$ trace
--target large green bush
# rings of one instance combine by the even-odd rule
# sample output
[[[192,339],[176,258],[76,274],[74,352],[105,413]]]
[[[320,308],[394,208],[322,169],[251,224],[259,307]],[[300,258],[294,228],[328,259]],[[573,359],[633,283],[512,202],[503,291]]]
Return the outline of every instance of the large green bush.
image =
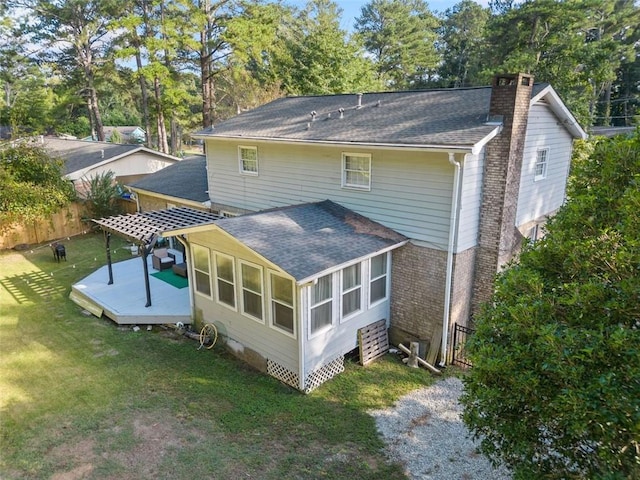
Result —
[[[72,184],[63,178],[63,164],[61,160],[53,158],[41,147],[30,144],[22,144],[15,146],[8,146],[0,149],[0,223],[20,222],[27,223],[46,217],[59,210],[75,198],[75,191]]]
[[[549,225],[546,237],[523,251],[519,261],[498,275],[494,297],[476,321],[477,331],[468,345],[474,366],[465,380],[464,420],[474,434],[482,438],[481,449],[495,461],[505,463],[513,469],[517,478],[640,479],[640,131],[631,138],[598,139],[576,156],[568,189],[568,201]]]

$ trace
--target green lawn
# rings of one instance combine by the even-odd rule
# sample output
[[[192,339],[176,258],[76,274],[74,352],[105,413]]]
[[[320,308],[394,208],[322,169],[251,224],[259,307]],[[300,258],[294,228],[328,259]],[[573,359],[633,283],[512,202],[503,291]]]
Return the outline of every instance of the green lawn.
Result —
[[[395,357],[387,356],[366,368],[347,361],[346,372],[306,396],[242,364],[217,345],[213,350],[198,349],[198,343],[155,326],[152,332],[120,327],[106,318],[87,317],[68,298],[71,285],[106,262],[102,235],[90,234],[65,241],[68,262],[56,263],[47,245],[20,252],[0,252],[0,479],[50,478],[59,479],[183,479],[206,478],[313,479],[405,479],[401,466],[386,462],[373,420],[365,411],[390,405],[402,394],[430,383],[433,379],[427,371],[408,369]],[[117,239],[112,239],[114,261],[131,257]]]

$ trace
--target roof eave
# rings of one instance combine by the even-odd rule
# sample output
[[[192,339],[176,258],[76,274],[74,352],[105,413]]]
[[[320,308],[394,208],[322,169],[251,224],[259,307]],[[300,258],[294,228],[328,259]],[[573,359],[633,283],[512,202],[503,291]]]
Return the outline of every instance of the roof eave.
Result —
[[[344,268],[345,266],[358,263],[366,259],[401,247],[408,243],[410,239],[407,239],[379,250],[348,261],[321,271],[320,271],[301,279],[296,279],[297,285],[301,286],[314,280],[315,279],[340,270]]]
[[[291,144],[326,145],[355,146],[373,149],[387,149],[391,148],[407,150],[425,150],[443,152],[453,152],[472,153],[477,145],[433,144],[410,144],[388,143],[362,142],[335,141],[333,140],[310,140],[286,139],[275,137],[249,136],[238,135],[191,135],[195,138],[206,140],[218,139],[233,140],[247,140],[258,141],[282,144]]]

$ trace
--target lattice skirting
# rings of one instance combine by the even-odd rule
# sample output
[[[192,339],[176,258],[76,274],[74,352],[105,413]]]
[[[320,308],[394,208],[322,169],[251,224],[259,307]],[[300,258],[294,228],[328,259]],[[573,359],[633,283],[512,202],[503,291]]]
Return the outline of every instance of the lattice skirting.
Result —
[[[305,393],[308,393],[312,391],[323,383],[329,380],[340,373],[344,372],[344,356],[340,356],[309,374],[305,380]]]
[[[344,356],[340,356],[312,372],[305,378],[305,383],[304,393],[309,393],[322,384],[340,373],[344,372]],[[269,359],[267,361],[267,373],[286,384],[299,390],[299,378],[298,374]]]
[[[298,374],[292,371],[269,359],[267,359],[267,373],[272,376],[286,384],[293,387],[297,389],[299,388],[299,378]]]

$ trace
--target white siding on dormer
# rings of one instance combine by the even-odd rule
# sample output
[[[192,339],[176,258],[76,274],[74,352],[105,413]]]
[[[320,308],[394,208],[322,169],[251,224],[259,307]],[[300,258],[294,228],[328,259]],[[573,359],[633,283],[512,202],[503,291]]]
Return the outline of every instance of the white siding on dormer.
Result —
[[[563,204],[565,197],[565,187],[569,171],[573,139],[549,108],[541,104],[537,104],[531,108],[527,126],[527,134],[524,149],[516,222],[516,227],[528,222],[552,213]],[[548,148],[548,152],[546,178],[535,181],[535,167],[538,149]]]
[[[449,164],[447,153],[428,153],[415,151],[377,150],[333,146],[291,145],[243,141],[209,140],[207,148],[209,190],[212,203],[231,206],[252,211],[329,199],[403,234],[436,248],[447,249],[453,177],[454,168]],[[371,191],[342,188],[342,153],[346,152],[371,154]],[[258,153],[259,175],[251,177],[238,175],[237,145],[257,145]]]
[[[462,165],[462,179],[459,212],[458,233],[456,253],[461,252],[477,245],[478,233],[480,217],[480,208],[482,197],[483,167],[484,165],[484,151],[479,155],[467,155]]]

